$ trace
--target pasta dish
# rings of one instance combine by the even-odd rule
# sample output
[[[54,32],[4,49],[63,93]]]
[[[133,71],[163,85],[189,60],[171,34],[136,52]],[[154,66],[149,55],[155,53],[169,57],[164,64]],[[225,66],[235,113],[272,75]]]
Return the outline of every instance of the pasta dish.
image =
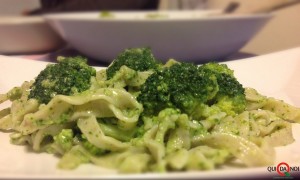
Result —
[[[224,64],[212,62],[206,63],[198,66],[191,63],[182,62],[172,59],[164,63],[156,59],[149,48],[133,48],[125,50],[118,55],[108,67],[98,70],[87,64],[87,60],[83,57],[58,57],[58,63],[48,65],[37,75],[35,79],[26,81],[18,87],[14,87],[10,90],[0,95],[0,103],[11,101],[10,107],[0,110],[0,127],[2,133],[9,132],[12,144],[29,146],[34,152],[46,152],[61,157],[57,168],[69,170],[74,169],[82,164],[91,163],[105,168],[114,169],[121,173],[136,173],[182,171],[196,170],[203,171],[221,168],[224,164],[238,163],[245,167],[253,167],[273,165],[276,155],[273,147],[289,145],[294,142],[291,124],[300,122],[300,109],[275,98],[266,96],[261,94],[251,87],[245,87],[237,81],[233,71]]]

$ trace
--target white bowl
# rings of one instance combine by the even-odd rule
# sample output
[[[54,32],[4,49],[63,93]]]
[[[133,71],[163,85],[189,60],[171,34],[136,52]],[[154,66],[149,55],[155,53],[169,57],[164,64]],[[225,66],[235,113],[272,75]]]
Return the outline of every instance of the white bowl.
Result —
[[[63,39],[60,37],[44,19],[43,17],[35,16],[5,16],[0,18],[0,54],[21,54],[34,53],[45,52],[49,51],[54,50],[62,46],[64,43]]]
[[[44,16],[46,19],[59,34],[72,46],[84,54],[99,61],[111,62],[118,54],[126,48],[141,47],[150,47],[157,58],[164,61],[173,58],[183,61],[193,61],[197,62],[202,61],[219,60],[228,56],[236,52],[246,44],[265,24],[270,18],[271,14],[233,15],[223,15],[216,11],[156,11],[152,12],[146,11],[140,11],[136,12],[132,11],[124,12],[112,11],[108,17],[101,17],[100,12],[70,13],[52,14]]]

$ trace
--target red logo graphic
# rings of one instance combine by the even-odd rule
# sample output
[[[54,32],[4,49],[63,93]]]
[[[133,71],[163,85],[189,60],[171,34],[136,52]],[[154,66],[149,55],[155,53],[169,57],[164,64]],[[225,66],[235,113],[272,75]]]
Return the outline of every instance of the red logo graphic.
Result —
[[[276,168],[277,173],[281,176],[290,176],[290,167],[287,163],[283,162],[282,162],[278,164]]]

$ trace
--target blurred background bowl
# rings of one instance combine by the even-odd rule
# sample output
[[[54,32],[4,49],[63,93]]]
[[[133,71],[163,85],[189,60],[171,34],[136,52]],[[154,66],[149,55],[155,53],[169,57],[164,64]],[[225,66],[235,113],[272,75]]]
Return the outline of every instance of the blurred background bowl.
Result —
[[[59,48],[64,45],[64,41],[41,16],[2,16],[0,19],[0,54],[21,54],[38,53],[51,51]]]
[[[93,12],[67,13],[49,14],[44,16],[47,21],[61,36],[65,40],[73,47],[85,55],[100,61],[110,62],[122,51],[127,48],[142,47],[150,47],[157,58],[164,61],[173,58],[184,61],[203,62],[201,61],[221,60],[234,53],[238,52],[268,21],[273,16],[270,14],[242,14],[226,15],[214,10],[199,10],[195,11],[129,11]]]

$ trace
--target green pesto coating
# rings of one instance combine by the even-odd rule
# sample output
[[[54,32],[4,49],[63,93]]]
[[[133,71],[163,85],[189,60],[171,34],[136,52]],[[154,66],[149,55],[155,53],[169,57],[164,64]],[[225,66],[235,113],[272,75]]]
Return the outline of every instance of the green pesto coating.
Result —
[[[107,151],[103,149],[97,147],[91,143],[82,135],[82,145],[87,151],[93,155],[97,156],[102,155],[106,153],[107,153]]]
[[[29,98],[33,98],[38,100],[40,104],[41,103],[47,104],[54,96],[59,94],[64,95],[71,95],[82,92],[90,88],[91,83],[90,82],[91,77],[96,75],[96,70],[92,67],[87,64],[87,59],[82,57],[78,56],[76,57],[70,57],[66,58],[60,57],[57,64],[50,64],[43,70],[40,73],[36,78],[35,81],[31,87],[31,92],[30,90]]]
[[[212,105],[214,104],[219,105],[221,110],[229,114],[237,113],[244,109],[246,101],[245,100],[244,89],[240,83],[236,79],[233,75],[233,71],[229,69],[226,65],[222,65],[217,63],[209,63],[202,66],[198,66],[191,63],[176,63],[173,65],[165,68],[152,74],[141,87],[141,92],[137,98],[138,101],[144,105],[144,115],[155,115],[165,108],[179,108],[183,113],[192,114],[197,107],[202,104]],[[229,106],[227,101],[231,101]]]
[[[107,69],[106,71],[107,79],[111,79],[122,66],[124,65],[136,71],[145,71],[153,69],[155,70],[159,67],[159,63],[158,62],[154,57],[150,49],[148,48],[131,48],[125,50],[117,56],[117,57]]]
[[[63,129],[58,135],[54,136],[54,140],[56,144],[60,146],[64,151],[68,151],[72,148],[73,144],[73,137],[74,135],[72,129]]]

